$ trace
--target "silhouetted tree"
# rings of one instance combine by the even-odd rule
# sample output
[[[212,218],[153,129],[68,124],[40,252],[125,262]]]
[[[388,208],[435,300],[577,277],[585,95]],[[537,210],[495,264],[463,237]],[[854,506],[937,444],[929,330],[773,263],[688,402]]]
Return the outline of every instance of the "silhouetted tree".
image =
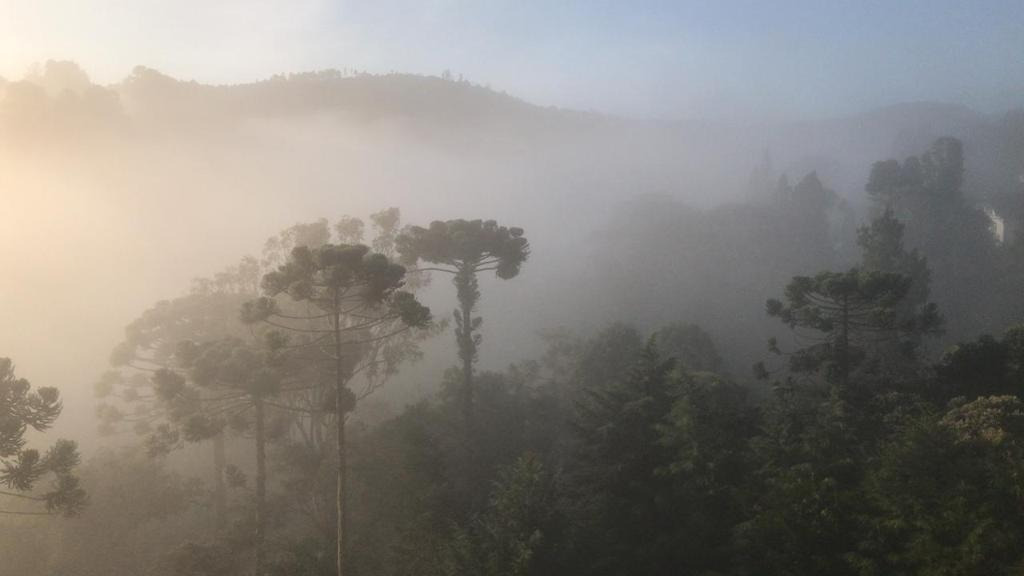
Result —
[[[231,338],[249,338],[250,334],[238,319],[238,308],[245,302],[257,296],[260,266],[254,258],[245,258],[239,264],[209,278],[196,280],[190,294],[156,303],[126,327],[124,340],[116,346],[110,357],[111,370],[105,372],[95,384],[95,394],[101,400],[96,409],[101,433],[113,433],[125,427],[144,437],[152,454],[163,454],[183,446],[186,440],[193,442],[211,442],[215,488],[213,501],[217,519],[223,528],[227,523],[227,488],[223,480],[227,464],[223,426],[212,426],[202,416],[207,409],[222,403],[222,390],[207,388],[193,388],[194,395],[162,397],[157,393],[159,383],[155,376],[164,371],[183,373],[187,370],[178,356],[181,342],[208,342]],[[206,433],[212,429],[218,430],[212,437]]]
[[[454,313],[456,323],[455,332],[459,357],[462,363],[462,394],[466,424],[471,424],[473,405],[473,366],[477,359],[481,337],[478,332],[483,318],[473,316],[480,294],[477,276],[480,272],[493,271],[500,279],[510,279],[517,275],[530,253],[529,244],[521,228],[499,226],[494,220],[451,220],[446,222],[435,221],[427,228],[415,226],[409,227],[396,238],[396,246],[404,264],[413,265],[422,261],[436,266],[418,269],[424,271],[439,271],[453,275],[460,307]]]
[[[411,293],[400,291],[406,269],[361,245],[325,245],[314,248],[301,246],[293,249],[287,261],[263,277],[263,289],[268,296],[246,304],[243,308],[243,318],[248,322],[267,322],[284,330],[314,335],[299,347],[316,350],[332,362],[334,375],[334,409],[337,449],[337,564],[339,576],[345,574],[346,478],[345,416],[355,407],[357,397],[348,386],[368,343],[391,338],[413,327],[425,327],[430,321],[430,311],[421,305]],[[296,301],[311,303],[319,311],[297,316],[281,309],[273,298],[283,292]],[[300,322],[327,320],[328,327],[310,327]]]
[[[28,380],[16,376],[13,362],[8,358],[0,358],[0,483],[13,491],[0,491],[1,496],[40,502],[45,505],[45,512],[3,509],[0,513],[7,515],[60,513],[66,516],[76,515],[86,503],[86,495],[73,471],[80,461],[77,446],[73,441],[60,440],[43,455],[36,449],[26,448],[25,435],[28,429],[43,431],[51,427],[63,408],[56,388],[45,387],[32,391]],[[39,496],[30,493],[37,481],[50,474],[54,479],[49,490]]]
[[[1012,395],[1024,398],[1024,326],[1016,325],[1006,330],[999,339],[985,334],[973,341],[960,343],[948,349],[936,366],[936,382],[931,391],[934,399],[941,404],[958,397],[972,400],[978,397]]]
[[[937,139],[926,153],[901,162],[891,160],[874,163],[866,188],[874,203],[877,213],[891,212],[891,216],[905,224],[905,242],[908,248],[920,250],[934,273],[932,287],[935,301],[942,307],[954,335],[997,328],[1001,320],[998,303],[993,297],[997,279],[996,246],[990,217],[965,196],[963,189],[965,166],[963,145],[958,139],[946,137]]]
[[[256,463],[256,526],[254,538],[256,576],[264,576],[266,567],[267,497],[266,445],[269,437],[267,418],[268,403],[274,405],[273,399],[281,393],[285,367],[281,351],[286,342],[278,335],[272,332],[266,335],[266,346],[261,349],[252,343],[236,339],[227,339],[205,343],[183,342],[178,353],[182,363],[189,371],[192,380],[201,390],[214,390],[219,402],[212,406],[208,403],[197,413],[191,414],[193,421],[199,420],[205,424],[191,427],[194,436],[219,435],[226,420],[230,419],[237,423],[247,412],[252,412]],[[158,377],[165,382],[157,387],[157,394],[173,402],[175,398],[186,395],[186,380],[167,370],[158,373]]]
[[[789,369],[797,373],[822,372],[830,381],[844,389],[848,383],[851,372],[865,357],[870,348],[880,343],[896,342],[911,346],[917,341],[915,336],[938,330],[941,321],[935,304],[923,305],[912,315],[899,314],[899,308],[912,286],[911,278],[898,273],[874,272],[853,268],[844,273],[822,272],[813,277],[795,276],[785,290],[785,302],[775,299],[767,300],[768,316],[776,317],[806,338],[818,341],[793,352],[789,358]],[[779,351],[773,341],[772,350]]]

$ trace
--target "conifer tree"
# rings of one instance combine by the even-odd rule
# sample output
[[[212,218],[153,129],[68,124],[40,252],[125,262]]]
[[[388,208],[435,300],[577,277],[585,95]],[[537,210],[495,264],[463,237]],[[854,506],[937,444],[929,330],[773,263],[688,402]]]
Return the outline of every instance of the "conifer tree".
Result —
[[[73,472],[79,461],[76,442],[59,439],[44,455],[35,449],[26,447],[25,433],[30,429],[41,432],[50,428],[62,411],[62,403],[56,388],[45,387],[32,390],[28,380],[16,376],[13,362],[8,358],[0,358],[0,482],[7,490],[0,491],[0,499],[9,498],[38,502],[44,506],[43,510],[21,510],[2,507],[0,514],[13,515],[61,514],[71,516],[77,514],[86,503],[86,495]],[[38,482],[47,476],[52,477],[50,489],[40,495],[31,492]]]

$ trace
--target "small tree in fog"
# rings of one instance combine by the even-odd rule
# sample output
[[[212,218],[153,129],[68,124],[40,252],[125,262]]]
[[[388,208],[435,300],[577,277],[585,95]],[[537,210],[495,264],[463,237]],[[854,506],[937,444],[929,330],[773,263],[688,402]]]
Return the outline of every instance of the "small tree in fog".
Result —
[[[43,431],[51,427],[62,411],[59,393],[55,388],[45,387],[32,391],[28,381],[15,375],[14,365],[9,358],[0,358],[0,483],[9,490],[0,491],[0,496],[39,502],[45,505],[45,511],[0,509],[0,514],[14,515],[61,514],[72,517],[85,505],[86,495],[73,472],[79,461],[77,446],[73,441],[60,440],[43,455],[38,450],[26,448],[25,434],[30,429]],[[38,495],[30,493],[38,481],[48,475],[54,477],[49,491]]]
[[[380,253],[373,253],[365,245],[328,244],[315,248],[297,247],[291,253],[287,261],[263,277],[263,288],[267,296],[246,304],[243,308],[243,319],[249,322],[264,322],[304,337],[292,349],[313,352],[312,361],[325,360],[331,363],[334,377],[333,393],[337,446],[337,563],[339,576],[344,573],[346,509],[345,505],[346,461],[345,420],[356,404],[357,396],[348,386],[369,346],[395,337],[411,328],[425,327],[430,322],[430,313],[411,293],[401,291],[406,270]],[[314,308],[307,313],[283,310],[274,297],[285,293],[295,302],[312,304]]]
[[[479,330],[483,318],[473,316],[480,294],[477,276],[480,272],[493,271],[501,280],[516,277],[531,251],[521,228],[500,226],[494,221],[466,220],[433,221],[428,228],[413,226],[406,229],[395,241],[404,263],[414,266],[418,261],[435,265],[418,269],[422,271],[436,271],[452,274],[460,308],[454,311],[456,340],[462,371],[462,397],[464,416],[467,424],[471,423],[473,407],[473,367],[478,358],[478,348],[481,341]]]
[[[97,409],[101,433],[113,433],[128,427],[144,438],[152,455],[161,454],[184,445],[184,440],[211,441],[215,478],[213,500],[215,517],[221,527],[226,526],[227,506],[227,487],[224,481],[226,466],[225,439],[223,433],[193,435],[200,430],[183,430],[190,416],[221,403],[220,391],[208,388],[197,389],[193,403],[169,402],[158,394],[158,376],[163,371],[185,372],[186,368],[178,354],[181,342],[206,342],[232,338],[248,338],[249,333],[238,319],[238,308],[245,302],[257,296],[260,265],[254,258],[245,258],[237,265],[221,272],[211,278],[196,280],[190,294],[156,303],[126,327],[124,340],[116,346],[111,355],[111,368],[96,382],[95,393],[101,399]]]
[[[904,240],[905,226],[895,215],[890,207],[868,225],[859,229],[857,242],[862,250],[862,266],[865,270],[903,274],[911,279],[912,283],[905,299],[907,306],[920,306],[928,300],[930,290],[931,273],[927,260],[917,249],[906,250]]]

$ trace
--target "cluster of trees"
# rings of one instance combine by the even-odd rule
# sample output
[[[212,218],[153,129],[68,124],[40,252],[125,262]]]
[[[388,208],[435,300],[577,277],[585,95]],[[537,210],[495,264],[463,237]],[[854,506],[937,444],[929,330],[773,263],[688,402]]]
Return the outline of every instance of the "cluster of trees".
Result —
[[[840,249],[831,239],[843,224],[841,202],[815,175],[780,186],[771,215],[799,205],[799,219],[817,222],[780,236],[803,267],[761,309],[776,330],[752,373],[730,362],[709,333],[694,323],[670,322],[649,329],[618,322],[587,336],[563,330],[544,334],[545,353],[496,372],[477,366],[484,326],[479,313],[481,273],[513,280],[531,255],[524,230],[490,221],[458,220],[403,227],[397,208],[378,212],[366,223],[353,217],[296,225],[268,241],[261,259],[249,258],[173,300],[159,303],[130,325],[96,391],[105,399],[97,411],[107,431],[135,430],[142,447],[100,455],[82,470],[95,504],[61,529],[68,544],[51,566],[51,573],[107,573],[307,575],[776,574],[1012,574],[1024,567],[1021,473],[1024,462],[1024,327],[1005,320],[1002,335],[970,338],[935,355],[940,339],[965,332],[991,302],[976,302],[978,277],[1005,281],[1019,247],[995,244],[987,219],[960,194],[963,166],[960,143],[944,138],[919,158],[876,164],[871,174],[872,218],[857,231],[841,267],[814,266]],[[457,306],[452,316],[457,365],[446,372],[437,393],[384,415],[370,413],[363,401],[421,353],[420,344],[450,326],[419,302],[433,273],[451,276]],[[45,428],[60,409],[55,393],[41,388],[33,397],[10,369],[3,385],[22,424],[9,425],[0,411],[0,449],[7,471],[0,480],[23,491],[18,478],[53,471],[57,486],[77,489],[72,496],[42,495],[51,509],[79,513],[82,493],[70,472],[76,459],[58,449],[34,464],[19,440],[26,426]],[[210,455],[213,483],[193,482],[195,461],[175,461],[179,448]],[[81,561],[83,550],[116,550],[119,542],[135,552]]]
[[[774,359],[756,367],[764,386],[750,387],[742,375],[729,375],[710,337],[696,326],[672,324],[647,335],[628,325],[616,324],[587,339],[553,334],[544,358],[477,377],[486,386],[475,409],[485,415],[471,437],[460,439],[458,399],[445,397],[418,405],[368,433],[358,459],[365,513],[359,519],[364,538],[354,557],[362,573],[409,574],[970,574],[1015,573],[1024,558],[1017,543],[1021,532],[1018,446],[1024,433],[1017,375],[1022,327],[1012,327],[1000,339],[986,337],[954,347],[937,359],[928,358],[929,342],[940,336],[946,322],[931,297],[929,261],[910,243],[908,229],[894,208],[882,207],[878,216],[858,232],[859,257],[851,268],[792,278],[779,298],[767,300],[767,314],[798,334],[791,347],[775,339],[767,344]],[[461,469],[458,463],[463,442],[473,443],[477,469]],[[460,474],[487,481],[458,480]]]
[[[210,496],[223,542],[206,550],[211,561],[262,574],[286,569],[290,547],[316,542],[317,562],[325,564],[324,545],[334,542],[331,565],[344,574],[352,551],[350,454],[352,419],[360,403],[395,373],[401,363],[419,356],[419,341],[444,327],[412,293],[427,284],[429,272],[451,273],[458,296],[455,332],[462,368],[451,390],[461,398],[464,430],[471,428],[475,392],[474,371],[482,319],[474,313],[480,293],[477,275],[490,272],[507,279],[517,275],[530,250],[522,229],[502,227],[491,221],[458,220],[401,228],[399,211],[393,208],[371,215],[373,238],[363,245],[365,222],[347,216],[332,226],[325,220],[297,225],[268,241],[262,259],[249,258],[213,278],[197,282],[190,295],[157,304],[128,327],[125,340],[113,353],[114,368],[100,379],[96,390],[104,399],[97,412],[107,432],[129,427],[142,436],[150,455],[165,455],[190,443],[211,443],[215,484]],[[239,510],[243,522],[232,522],[231,488],[247,488],[247,475],[228,461],[227,434],[251,439],[254,485],[249,511]],[[467,452],[460,462],[472,467],[474,456]],[[197,557],[194,546],[185,557]],[[268,540],[284,538],[288,544]]]
[[[107,131],[124,127],[127,119],[118,96],[114,90],[92,84],[87,75],[73,62],[51,60],[29,72],[24,79],[16,82],[6,82],[0,79],[0,125],[3,129],[5,138],[14,138],[21,142],[63,134],[79,135],[90,132]]]
[[[619,214],[597,243],[589,282],[612,288],[603,292],[605,308],[635,319],[640,325],[652,328],[669,309],[673,316],[698,323],[720,338],[726,357],[735,365],[752,363],[761,357],[763,340],[777,334],[773,321],[757,312],[766,294],[780,291],[792,276],[810,274],[818,270],[844,270],[860,261],[864,242],[878,243],[892,237],[879,227],[902,225],[905,244],[916,259],[928,262],[928,276],[922,265],[881,260],[872,265],[891,272],[898,263],[914,281],[912,291],[928,290],[945,317],[945,331],[931,346],[933,352],[981,334],[1000,332],[1010,318],[1021,319],[1022,254],[1021,213],[1009,198],[992,205],[982,197],[1022,197],[1019,169],[1012,183],[1001,184],[1003,192],[970,193],[963,145],[956,139],[940,138],[922,153],[900,160],[875,162],[867,178],[863,225],[855,225],[857,210],[842,199],[813,171],[791,184],[784,175],[757,200],[703,210],[692,209],[666,198],[638,199]],[[1003,235],[996,235],[991,208],[999,209]]]

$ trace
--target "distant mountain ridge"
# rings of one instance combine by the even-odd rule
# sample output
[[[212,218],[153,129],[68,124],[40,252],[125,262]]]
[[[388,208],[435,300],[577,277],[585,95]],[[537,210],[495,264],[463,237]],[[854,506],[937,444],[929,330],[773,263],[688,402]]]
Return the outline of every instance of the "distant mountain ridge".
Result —
[[[902,103],[831,119],[754,126],[702,120],[645,120],[535,105],[506,93],[448,77],[401,74],[374,75],[327,70],[275,76],[267,80],[233,85],[211,85],[179,80],[140,65],[122,82],[105,87],[93,86],[84,72],[71,62],[49,62],[22,82],[0,82],[0,122],[43,123],[51,127],[94,117],[91,126],[126,118],[132,123],[172,130],[198,128],[208,131],[256,120],[286,120],[299,117],[322,117],[363,126],[399,122],[427,144],[477,152],[490,149],[495,153],[611,157],[626,164],[624,170],[650,175],[651,184],[640,177],[640,186],[667,193],[681,186],[699,188],[682,194],[695,202],[713,191],[717,198],[741,198],[762,193],[749,190],[749,175],[768,155],[773,161],[772,171],[795,178],[815,170],[833,187],[856,202],[862,195],[868,168],[874,161],[918,154],[939,136],[954,136],[966,142],[969,191],[983,196],[1011,181],[1015,171],[1024,171],[1011,160],[1021,126],[1011,121],[1019,112],[987,116],[962,105],[937,102]],[[45,95],[24,88],[25,83],[42,87],[50,102],[34,102]]]

